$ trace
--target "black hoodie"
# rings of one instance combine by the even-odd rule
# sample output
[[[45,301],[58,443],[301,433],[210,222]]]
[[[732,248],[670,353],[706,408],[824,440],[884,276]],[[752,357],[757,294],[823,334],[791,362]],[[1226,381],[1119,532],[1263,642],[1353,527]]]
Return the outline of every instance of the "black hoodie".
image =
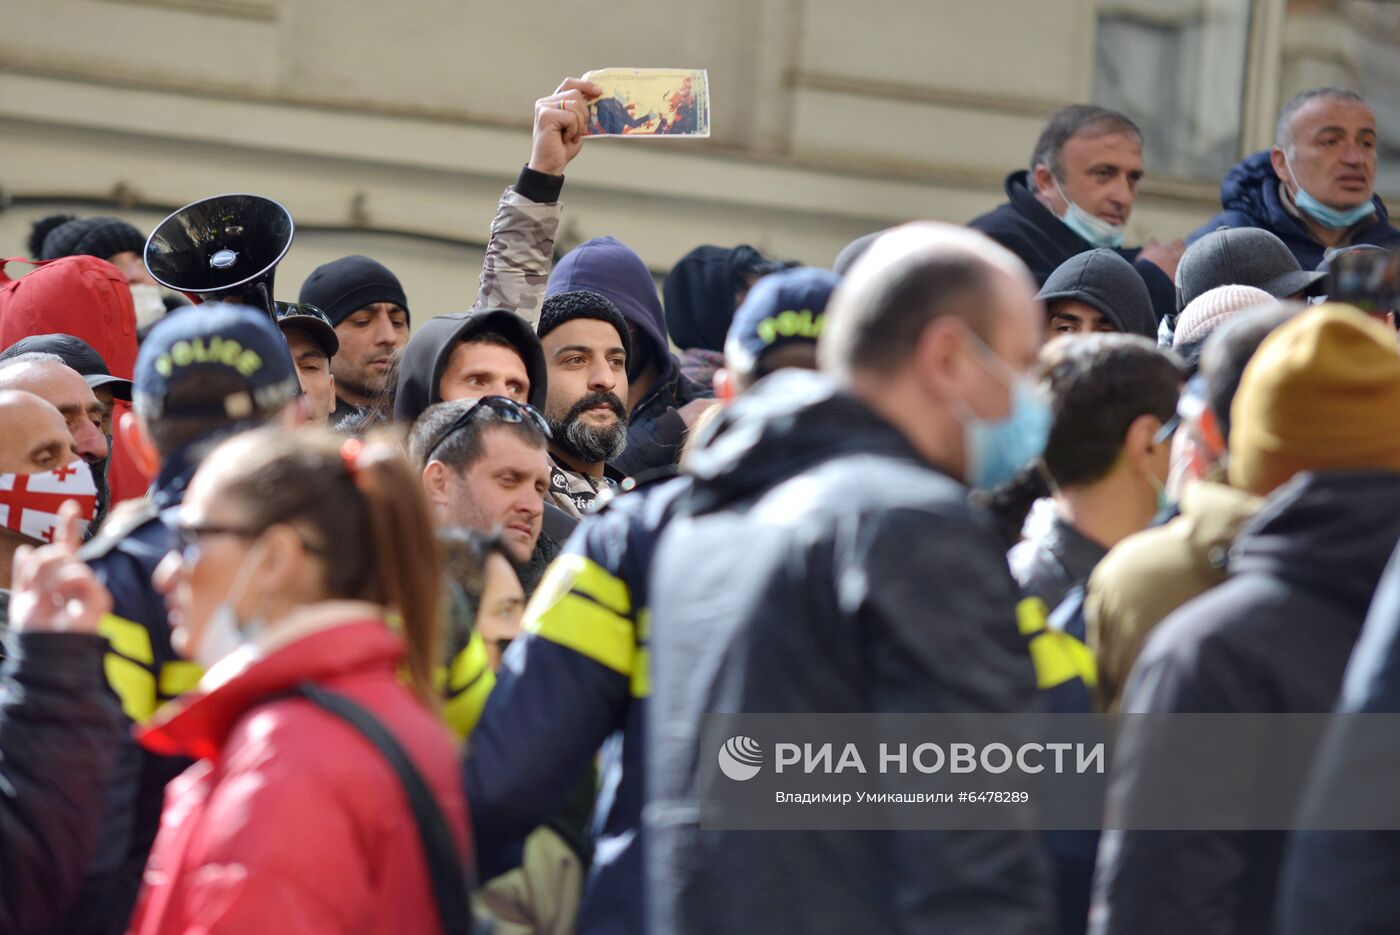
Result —
[[[480,333],[493,331],[513,343],[523,360],[530,383],[528,402],[543,412],[547,395],[547,372],[541,347],[533,329],[525,319],[510,310],[495,308],[443,315],[431,319],[420,326],[403,351],[394,406],[394,421],[410,424],[430,406],[441,401],[440,381],[452,351],[458,343]]]
[[[1013,832],[786,832],[771,835],[700,828],[700,764],[714,754],[700,748],[703,719],[712,712],[1016,712],[1031,708],[1036,676],[1015,622],[1016,590],[990,519],[967,502],[966,487],[923,462],[898,431],[818,374],[787,370],[767,378],[726,410],[687,464],[695,482],[659,541],[652,567],[651,680],[646,813],[651,931],[674,933],[953,932],[1022,935],[1052,931],[1051,899],[1043,854],[1034,835]]]
[[[1230,579],[1171,614],[1152,632],[1131,675],[1122,706],[1123,713],[1327,713],[1340,692],[1345,668],[1387,561],[1400,535],[1400,472],[1325,472],[1299,475],[1273,493],[1266,504],[1240,532],[1230,553]],[[1274,932],[1273,913],[1284,840],[1283,832],[1138,832],[1106,832],[1100,849],[1095,898],[1099,923],[1093,933],[1218,935]],[[1130,808],[1135,772],[1153,753],[1145,748],[1138,760],[1114,768],[1109,802],[1120,796]]]

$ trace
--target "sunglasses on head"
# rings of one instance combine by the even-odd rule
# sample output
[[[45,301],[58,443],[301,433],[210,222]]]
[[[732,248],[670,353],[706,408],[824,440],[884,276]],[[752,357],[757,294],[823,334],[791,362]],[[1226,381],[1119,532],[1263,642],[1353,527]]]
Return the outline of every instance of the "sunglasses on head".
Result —
[[[553,438],[548,423],[540,412],[532,406],[503,396],[486,396],[475,400],[447,427],[428,450],[424,458],[424,463],[431,462],[438,449],[452,436],[477,418],[493,419],[502,422],[531,424],[548,440]]]

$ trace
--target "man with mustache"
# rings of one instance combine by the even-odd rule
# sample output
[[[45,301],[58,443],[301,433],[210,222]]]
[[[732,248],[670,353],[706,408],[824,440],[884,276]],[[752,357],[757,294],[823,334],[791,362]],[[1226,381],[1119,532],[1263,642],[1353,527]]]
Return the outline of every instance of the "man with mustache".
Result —
[[[1273,148],[1251,155],[1228,171],[1221,188],[1222,212],[1187,238],[1192,243],[1220,228],[1259,227],[1278,236],[1297,259],[1303,270],[1316,270],[1328,250],[1353,244],[1370,244],[1387,248],[1400,247],[1400,231],[1392,225],[1385,205],[1376,194],[1378,131],[1375,112],[1357,93],[1342,88],[1318,88],[1301,92],[1284,105],[1277,120]]]
[[[547,366],[548,391],[545,414],[553,436],[549,448],[551,463],[550,495],[555,504],[572,515],[581,516],[591,511],[599,494],[620,484],[624,476],[609,465],[626,447],[628,418],[628,379],[626,369],[631,349],[630,335],[623,316],[613,303],[594,291],[559,292],[545,300],[537,328]]]

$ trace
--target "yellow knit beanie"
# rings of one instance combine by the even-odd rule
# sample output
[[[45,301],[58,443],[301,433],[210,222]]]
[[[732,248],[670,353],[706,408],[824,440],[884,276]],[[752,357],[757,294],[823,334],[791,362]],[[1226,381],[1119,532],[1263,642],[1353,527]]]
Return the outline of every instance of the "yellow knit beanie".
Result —
[[[1400,469],[1400,352],[1395,331],[1348,305],[1326,304],[1304,312],[1279,327],[1264,340],[1247,365],[1231,409],[1229,478],[1233,486],[1264,496],[1299,472],[1314,470]]]

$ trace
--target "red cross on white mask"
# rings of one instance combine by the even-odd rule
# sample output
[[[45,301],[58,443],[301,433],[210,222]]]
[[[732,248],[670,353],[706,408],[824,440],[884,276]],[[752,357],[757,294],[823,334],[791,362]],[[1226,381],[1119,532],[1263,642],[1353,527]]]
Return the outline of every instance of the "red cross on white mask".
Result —
[[[80,459],[52,471],[30,474],[0,474],[0,527],[40,542],[50,542],[58,522],[58,511],[64,501],[73,500],[79,504],[82,529],[92,520],[96,511],[96,488],[90,467]]]

